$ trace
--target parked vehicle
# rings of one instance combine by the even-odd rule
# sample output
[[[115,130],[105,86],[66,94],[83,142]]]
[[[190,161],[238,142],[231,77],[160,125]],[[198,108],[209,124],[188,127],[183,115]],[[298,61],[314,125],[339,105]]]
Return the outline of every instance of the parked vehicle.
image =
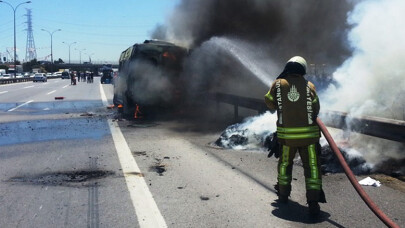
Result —
[[[61,78],[64,79],[69,79],[70,77],[69,72],[64,71],[64,72],[61,73]]]
[[[34,75],[33,82],[43,81],[41,82],[47,82],[47,76],[43,73],[37,73]]]
[[[2,74],[1,77],[1,79],[10,79],[11,78],[11,74]]]

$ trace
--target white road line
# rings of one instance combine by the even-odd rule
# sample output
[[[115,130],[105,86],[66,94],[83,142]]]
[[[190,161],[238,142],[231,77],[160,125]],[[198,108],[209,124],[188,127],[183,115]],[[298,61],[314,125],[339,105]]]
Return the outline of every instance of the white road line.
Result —
[[[30,88],[34,87],[33,84],[32,86],[22,87],[25,89],[26,88]]]
[[[34,101],[35,100],[31,100],[29,101],[28,101],[15,107],[15,108],[10,109],[6,112],[11,112],[21,107],[30,103]]]
[[[61,88],[65,88],[69,86],[70,85],[65,85],[65,86]]]
[[[50,110],[50,108],[45,108],[42,110],[46,111]]]
[[[99,83],[100,89],[100,91],[102,102],[104,106],[108,106],[108,102],[103,88],[101,83],[100,85]]]
[[[127,173],[141,173],[141,172],[137,164],[117,123],[110,120],[108,120],[109,125],[112,136],[119,159],[126,182],[139,224],[141,228],[148,227],[167,227],[166,223],[158,208],[148,187],[143,177],[136,175],[124,175]],[[102,86],[100,83],[100,91],[103,104],[107,107],[108,103]]]
[[[13,83],[7,84],[1,84],[0,87],[12,86],[16,86],[24,84],[32,84],[33,82],[32,81],[28,81],[28,82]]]
[[[55,90],[52,91],[46,94],[49,95],[53,93],[57,91]]]
[[[9,92],[7,91],[4,91],[0,92],[0,94],[3,94]]]

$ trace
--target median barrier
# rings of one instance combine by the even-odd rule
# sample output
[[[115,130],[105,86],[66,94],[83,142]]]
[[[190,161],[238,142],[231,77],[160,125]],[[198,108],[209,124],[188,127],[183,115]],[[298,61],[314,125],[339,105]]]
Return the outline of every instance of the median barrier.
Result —
[[[321,116],[327,126],[341,129],[381,138],[405,143],[405,121],[384,118],[364,116],[352,116],[349,114],[344,112],[330,111],[321,111],[319,116]],[[263,113],[268,110],[268,109],[264,102],[264,98],[260,99],[244,97],[229,94],[219,93],[212,93],[208,95],[208,99],[214,100],[218,103],[226,103],[234,106],[234,113],[235,121],[238,117],[238,108],[242,107],[258,111],[258,113]]]

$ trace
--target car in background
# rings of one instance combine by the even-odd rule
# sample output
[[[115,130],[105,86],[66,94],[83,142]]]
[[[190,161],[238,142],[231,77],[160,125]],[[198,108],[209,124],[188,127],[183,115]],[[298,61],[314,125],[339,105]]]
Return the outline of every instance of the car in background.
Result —
[[[47,82],[47,76],[43,73],[36,73],[33,78],[33,82],[39,82],[37,81]]]
[[[61,73],[61,78],[64,79],[69,79],[70,77],[69,72],[64,71],[64,72]]]
[[[103,71],[102,76],[100,80],[101,80],[101,84],[108,84],[112,83],[113,76],[112,78],[113,73],[112,69],[108,68],[107,68],[103,69]]]
[[[11,78],[11,74],[3,74],[1,77],[1,79],[10,79]]]

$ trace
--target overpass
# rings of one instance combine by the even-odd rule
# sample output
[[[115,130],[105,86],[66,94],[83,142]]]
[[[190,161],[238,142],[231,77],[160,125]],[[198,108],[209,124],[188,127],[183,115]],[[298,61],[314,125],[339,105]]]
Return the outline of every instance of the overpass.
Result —
[[[56,72],[57,70],[62,69],[70,69],[76,71],[89,71],[98,72],[98,69],[104,67],[102,66],[111,65],[112,68],[118,68],[118,64],[117,63],[113,64],[105,63],[107,64],[97,63],[96,64],[90,63],[80,63],[82,64],[76,63],[63,63],[59,64],[54,64],[54,68]]]

